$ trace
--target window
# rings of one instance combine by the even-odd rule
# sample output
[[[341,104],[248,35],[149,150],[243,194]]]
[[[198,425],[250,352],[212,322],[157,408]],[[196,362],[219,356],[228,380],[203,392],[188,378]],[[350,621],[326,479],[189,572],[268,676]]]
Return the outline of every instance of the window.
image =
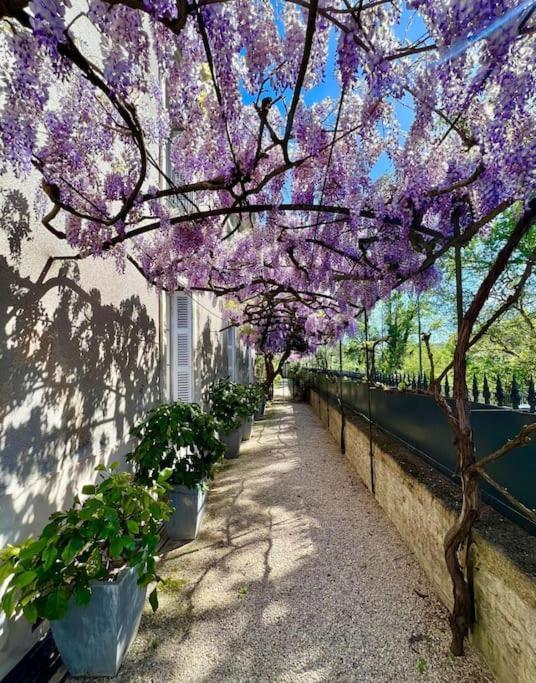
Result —
[[[172,369],[173,399],[188,402],[193,400],[192,342],[192,299],[184,293],[176,293],[173,298],[172,335],[173,357]]]

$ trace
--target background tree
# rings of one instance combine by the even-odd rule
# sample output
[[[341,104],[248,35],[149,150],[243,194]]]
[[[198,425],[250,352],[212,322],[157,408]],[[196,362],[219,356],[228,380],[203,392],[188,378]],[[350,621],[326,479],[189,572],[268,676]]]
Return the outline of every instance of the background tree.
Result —
[[[393,292],[385,303],[384,308],[385,341],[382,353],[381,370],[390,373],[398,371],[403,367],[403,362],[407,352],[409,338],[414,330],[417,307],[416,301],[400,292]]]

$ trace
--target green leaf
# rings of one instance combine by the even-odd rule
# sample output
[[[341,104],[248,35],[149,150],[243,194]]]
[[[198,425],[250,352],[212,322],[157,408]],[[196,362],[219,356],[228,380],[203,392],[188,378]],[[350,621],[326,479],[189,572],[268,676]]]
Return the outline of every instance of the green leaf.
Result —
[[[84,521],[88,521],[92,519],[95,515],[95,508],[93,507],[89,507],[87,504],[80,510],[79,515],[80,519]]]
[[[11,585],[15,586],[19,588],[23,588],[32,583],[36,579],[38,575],[37,571],[32,570],[28,570],[18,574],[12,579]]]
[[[117,461],[115,461],[110,464],[110,469],[111,471],[115,471],[119,466],[120,463]]]
[[[132,538],[128,536],[122,536],[122,539],[123,547],[127,549],[128,550],[132,550],[136,548],[136,541]]]
[[[117,526],[119,522],[119,519],[117,511],[112,507],[110,506],[106,506],[105,509],[105,514],[104,512],[105,517],[112,525]]]
[[[15,569],[14,565],[10,562],[3,562],[0,566],[0,584],[2,584],[11,574],[15,573]]]
[[[122,537],[116,537],[111,541],[110,546],[110,553],[112,558],[116,558],[120,557],[124,546],[123,539]]]
[[[162,483],[168,480],[173,474],[173,468],[169,467],[166,467],[159,473],[158,480],[159,483]]]
[[[155,587],[151,593],[150,592],[149,598],[149,602],[154,613],[157,610],[159,605],[158,600],[157,590]]]
[[[101,472],[106,471],[106,467],[105,465],[101,463],[95,467],[95,471]]]
[[[27,546],[21,549],[21,551],[19,555],[19,559],[23,562],[27,560],[31,559],[40,553],[45,546],[47,542],[46,538],[40,538],[39,540],[32,542]]]
[[[13,590],[9,590],[3,595],[1,603],[3,611],[5,612],[7,618],[9,619],[13,616],[15,609],[15,594]]]
[[[144,544],[151,553],[157,546],[160,540],[160,536],[157,534],[148,534],[143,537]]]
[[[43,566],[46,572],[50,569],[58,556],[58,551],[55,545],[48,545],[43,551],[41,555],[43,562]]]
[[[23,607],[23,613],[26,619],[32,624],[36,622],[38,617],[38,613],[37,606],[33,602],[28,604]]]
[[[59,520],[55,520],[46,525],[41,534],[41,537],[48,539],[52,537],[56,536],[57,533],[60,527],[58,523]]]
[[[78,535],[74,535],[70,540],[66,547],[64,549],[61,556],[64,562],[68,564],[72,561],[83,547],[84,545],[84,541],[82,537]]]
[[[102,559],[98,548],[94,548],[91,552],[88,559],[86,563],[86,569],[88,576],[92,578],[98,575],[102,568]]]
[[[68,598],[66,589],[60,587],[59,589],[55,590],[48,594],[43,602],[41,612],[43,617],[50,620],[57,620],[64,617],[68,608]]]
[[[96,493],[96,489],[95,485],[86,485],[82,487],[82,493],[85,495],[92,495]]]
[[[141,587],[145,587],[152,583],[154,579],[152,575],[150,573],[148,574],[146,573],[141,576],[140,577],[137,582],[137,585]]]
[[[90,602],[92,593],[88,587],[84,586],[78,586],[75,588],[74,595],[75,601],[78,606],[85,606]]]
[[[11,560],[12,558],[16,558],[20,554],[20,550],[21,550],[20,546],[8,545],[0,551],[0,558],[2,561]]]
[[[127,523],[127,527],[130,533],[135,535],[139,533],[139,525],[136,521],[132,520],[128,520]]]

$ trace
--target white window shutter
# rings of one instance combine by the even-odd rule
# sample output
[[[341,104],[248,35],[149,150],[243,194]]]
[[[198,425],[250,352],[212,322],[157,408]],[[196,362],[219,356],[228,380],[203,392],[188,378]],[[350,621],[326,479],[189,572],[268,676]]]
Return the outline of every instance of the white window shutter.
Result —
[[[175,303],[174,322],[174,346],[175,350],[174,357],[174,399],[189,402],[193,400],[192,344],[192,299],[183,293],[177,293],[174,298]]]
[[[236,365],[235,361],[236,357],[235,332],[235,327],[231,327],[227,329],[227,345],[228,367],[228,371],[229,377],[232,381],[236,381]]]

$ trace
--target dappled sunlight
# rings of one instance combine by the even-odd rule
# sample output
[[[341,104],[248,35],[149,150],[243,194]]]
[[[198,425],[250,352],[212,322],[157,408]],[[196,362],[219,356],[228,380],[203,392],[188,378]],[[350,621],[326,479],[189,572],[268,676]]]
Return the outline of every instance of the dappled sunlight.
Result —
[[[203,529],[194,543],[166,545],[159,573],[165,581],[160,594],[160,609],[155,615],[146,610],[136,642],[128,654],[117,680],[207,681],[242,680],[315,681],[347,676],[346,680],[388,680],[387,671],[396,677],[390,680],[413,681],[419,656],[425,656],[431,674],[422,681],[474,682],[486,680],[472,654],[462,663],[452,662],[447,655],[448,636],[444,610],[434,598],[424,576],[404,544],[360,482],[351,475],[332,440],[306,406],[275,401],[267,419],[255,424],[251,441],[244,444],[240,458],[221,467],[209,495],[209,506]]]
[[[0,675],[21,670],[48,651],[36,640],[49,623],[64,664],[73,672],[117,672],[124,652],[107,666],[96,643],[117,645],[97,617],[92,650],[69,626],[64,630],[89,663],[75,666],[58,635],[72,611],[91,616],[100,588],[115,595],[106,625],[121,631],[118,605],[137,606],[136,627],[146,589],[151,607],[117,680],[206,682],[354,680],[405,683],[481,683],[488,679],[470,647],[477,647],[496,674],[532,683],[536,643],[528,626],[534,620],[531,551],[536,524],[531,439],[535,439],[536,223],[536,0],[366,0],[87,0],[0,0],[0,51],[3,67],[0,101],[0,281],[0,548],[14,541],[0,556]],[[421,458],[377,458],[375,429]],[[479,554],[480,537],[493,540],[491,570]],[[130,600],[119,573],[128,567],[138,601]],[[491,506],[521,528],[489,523]],[[446,477],[430,484],[425,460]],[[390,465],[411,479],[407,486],[391,475]],[[366,427],[349,434],[366,415]]]

